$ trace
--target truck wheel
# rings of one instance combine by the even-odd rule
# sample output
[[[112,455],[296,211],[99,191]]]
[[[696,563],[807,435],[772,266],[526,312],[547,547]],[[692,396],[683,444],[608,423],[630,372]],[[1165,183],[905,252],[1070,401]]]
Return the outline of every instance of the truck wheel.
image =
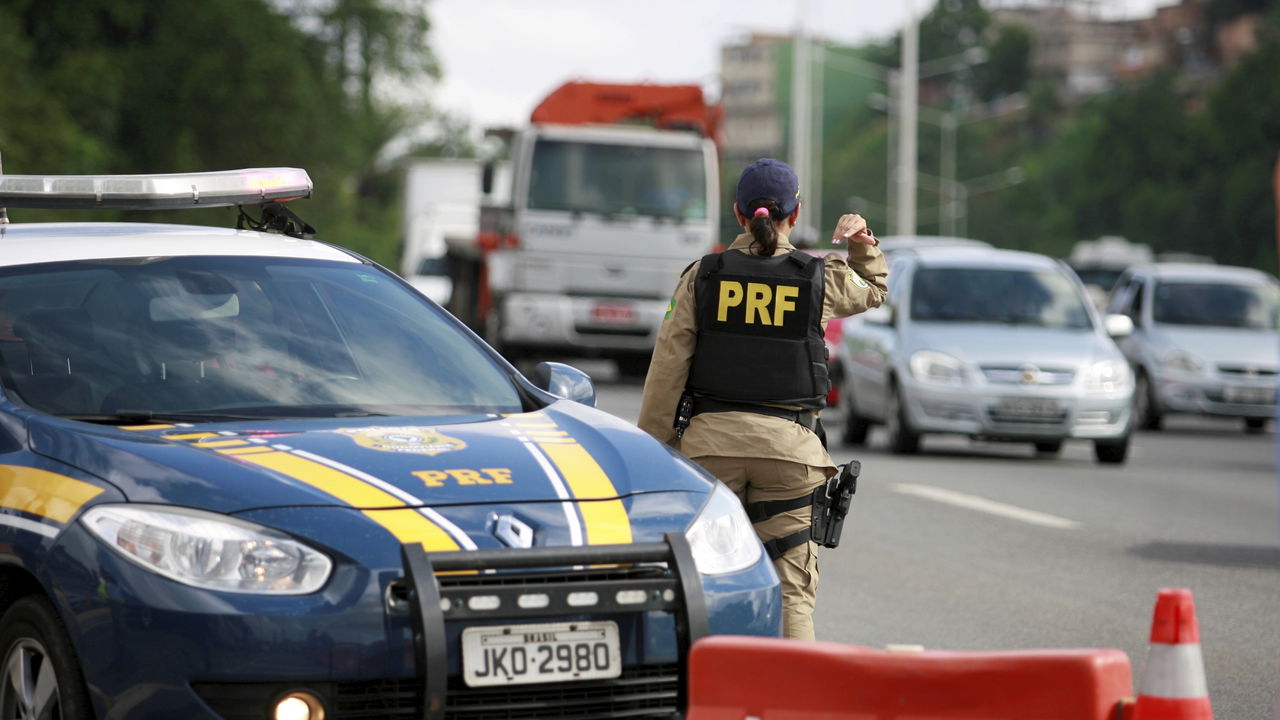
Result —
[[[895,454],[913,454],[919,451],[920,435],[911,427],[898,385],[894,383],[891,387],[886,412],[886,419],[890,450]]]
[[[29,596],[16,601],[0,620],[0,647],[3,651],[3,676],[0,680],[0,719],[48,718],[52,720],[79,720],[92,717],[90,702],[74,649],[68,635],[50,602],[41,596]]]
[[[1035,450],[1037,454],[1051,456],[1059,454],[1064,444],[1062,440],[1054,440],[1052,441],[1038,441],[1034,443]]]
[[[615,363],[619,374],[624,377],[635,377],[642,378],[646,377],[649,368],[651,357],[650,355],[630,355],[615,358]]]

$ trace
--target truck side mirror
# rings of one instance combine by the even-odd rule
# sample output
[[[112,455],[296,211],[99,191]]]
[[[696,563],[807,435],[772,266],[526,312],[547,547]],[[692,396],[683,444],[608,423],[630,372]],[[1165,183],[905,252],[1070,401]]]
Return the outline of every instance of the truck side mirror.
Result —
[[[492,162],[487,162],[482,166],[481,183],[482,195],[489,195],[492,193],[495,173],[495,164]]]

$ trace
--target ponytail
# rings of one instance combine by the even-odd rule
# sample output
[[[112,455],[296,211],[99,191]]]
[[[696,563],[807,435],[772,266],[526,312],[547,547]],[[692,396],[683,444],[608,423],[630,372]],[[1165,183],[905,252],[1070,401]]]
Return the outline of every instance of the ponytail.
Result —
[[[776,201],[762,199],[754,201],[750,204],[752,215],[749,221],[748,228],[754,239],[750,247],[758,255],[769,257],[773,255],[777,248],[778,236],[776,225],[782,218],[781,210]]]

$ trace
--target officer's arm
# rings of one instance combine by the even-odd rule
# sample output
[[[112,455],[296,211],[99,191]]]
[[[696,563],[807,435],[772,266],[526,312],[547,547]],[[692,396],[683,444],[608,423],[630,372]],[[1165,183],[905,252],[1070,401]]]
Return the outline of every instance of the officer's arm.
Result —
[[[880,305],[888,293],[888,267],[884,256],[876,246],[862,243],[850,243],[847,260],[838,253],[831,253],[825,256],[826,268],[824,318],[849,316]]]
[[[697,337],[694,307],[694,282],[697,264],[683,274],[672,297],[668,313],[660,327],[644,388],[638,424],[640,428],[664,443],[672,444],[675,440],[673,424],[677,403],[685,387]]]

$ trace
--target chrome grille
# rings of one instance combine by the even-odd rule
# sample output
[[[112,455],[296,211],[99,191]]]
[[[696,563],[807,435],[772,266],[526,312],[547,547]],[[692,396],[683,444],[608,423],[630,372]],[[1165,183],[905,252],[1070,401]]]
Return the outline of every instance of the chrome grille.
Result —
[[[1074,381],[1075,371],[1069,368],[1038,368],[1030,366],[1018,366],[1002,365],[1000,366],[981,366],[982,373],[988,382],[1000,384],[1027,385],[1049,385],[1054,386],[1069,385]]]

